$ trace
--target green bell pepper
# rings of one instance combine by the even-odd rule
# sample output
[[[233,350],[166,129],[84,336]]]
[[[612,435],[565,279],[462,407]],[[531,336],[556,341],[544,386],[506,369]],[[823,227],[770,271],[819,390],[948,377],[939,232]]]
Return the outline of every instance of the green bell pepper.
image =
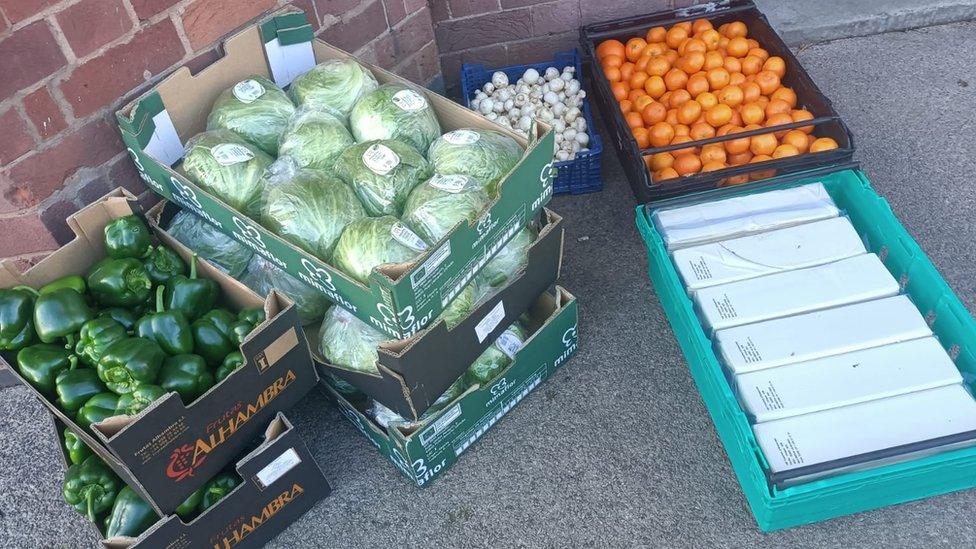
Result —
[[[236,475],[226,473],[221,473],[216,476],[204,486],[204,491],[200,503],[199,510],[201,513],[215,504],[230,493],[237,485],[238,481]]]
[[[89,272],[87,280],[90,293],[100,305],[107,306],[133,307],[145,303],[149,297],[152,286],[152,282],[144,266],[138,259],[130,258],[104,260],[98,264]]]
[[[219,295],[219,288],[215,280],[197,278],[197,257],[195,253],[190,260],[190,273],[189,277],[182,275],[175,275],[170,280],[164,296],[166,309],[171,310],[175,309],[183,312],[189,322],[193,322],[214,306]]]
[[[87,290],[87,286],[83,277],[79,275],[69,275],[51,282],[41,287],[37,292],[42,295],[49,293],[62,288],[71,288],[81,294],[85,294]]]
[[[240,351],[234,351],[227,355],[215,372],[215,377],[217,384],[233,372],[244,364],[244,357]]]
[[[256,327],[266,320],[266,316],[263,308],[257,307],[253,308],[245,308],[238,312],[238,320],[246,322]]]
[[[131,392],[121,395],[118,399],[118,404],[116,410],[117,414],[135,416],[148,407],[156,400],[164,396],[167,392],[158,385],[143,384],[138,386]]]
[[[239,347],[250,333],[254,330],[255,326],[247,321],[239,320],[231,324],[229,332],[230,332],[230,340],[235,347]]]
[[[106,349],[97,367],[98,377],[105,383],[109,390],[118,394],[125,394],[134,391],[138,385],[155,383],[161,366],[166,356],[162,349],[153,341],[145,338],[133,337],[115,342]]]
[[[173,355],[190,353],[193,349],[193,336],[188,322],[180,310],[165,311],[163,297],[166,286],[158,286],[156,290],[156,312],[145,315],[137,321],[135,328],[135,335],[155,341],[166,354]]]
[[[129,215],[112,221],[106,225],[104,229],[105,245],[108,256],[116,259],[129,258],[141,259],[146,257],[150,252],[152,243],[150,231],[143,221],[134,215]]]
[[[204,492],[205,487],[202,486],[193,492],[176,508],[175,513],[186,522],[195,516]]]
[[[61,409],[70,414],[74,414],[92,397],[106,390],[95,369],[78,368],[60,373],[55,380],[55,391],[57,395],[57,403]]]
[[[55,396],[55,383],[57,378],[62,372],[74,369],[77,364],[77,358],[62,346],[53,344],[39,343],[21,349],[17,354],[16,360],[19,372],[30,384],[47,397]]]
[[[164,246],[159,246],[154,248],[145,261],[145,267],[153,283],[158,285],[163,284],[167,284],[172,277],[176,275],[184,275],[186,272],[186,266],[181,257],[173,250]]]
[[[117,394],[110,392],[103,392],[95,395],[88,399],[85,403],[79,410],[76,416],[76,423],[84,428],[90,428],[91,424],[99,422],[107,418],[117,415],[117,409],[120,398]]]
[[[197,399],[214,385],[214,378],[205,361],[201,356],[193,354],[180,354],[166,358],[159,374],[158,383],[164,390],[178,392],[184,404],[189,404]]]
[[[227,355],[236,349],[232,341],[231,326],[235,321],[234,315],[223,309],[213,309],[203,315],[191,325],[194,342],[194,353],[203,357],[211,367],[217,367]]]
[[[75,348],[75,352],[82,361],[92,367],[96,366],[104,352],[112,343],[129,337],[123,325],[109,317],[99,317],[88,321],[82,326],[79,335],[79,339]]]
[[[93,455],[91,449],[80,439],[76,433],[66,428],[63,433],[64,440],[64,444],[69,460],[73,464],[81,464],[89,457]]]
[[[122,484],[114,472],[97,457],[93,455],[80,464],[72,465],[66,470],[63,494],[65,501],[75,507],[79,512],[88,517],[90,521],[95,522],[97,515],[110,509]]]
[[[94,316],[92,309],[88,306],[84,296],[71,288],[61,288],[37,297],[34,307],[34,327],[40,340],[45,343],[51,343],[60,338],[66,338],[73,348],[75,335],[87,321]]]
[[[12,288],[0,290],[0,351],[16,351],[21,349],[35,341],[36,337],[34,326],[34,308],[37,292],[32,288],[25,286],[17,286]]]
[[[122,325],[127,332],[131,333],[139,316],[134,310],[120,307],[113,307],[102,310],[98,314],[98,318],[110,318]]]
[[[106,539],[120,536],[137,537],[158,521],[159,517],[149,504],[127,485],[121,489],[116,497],[106,524]]]

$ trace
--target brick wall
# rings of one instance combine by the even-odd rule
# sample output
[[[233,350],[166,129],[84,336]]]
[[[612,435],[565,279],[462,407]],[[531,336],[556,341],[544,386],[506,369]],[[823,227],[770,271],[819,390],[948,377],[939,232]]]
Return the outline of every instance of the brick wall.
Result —
[[[421,84],[442,88],[438,51],[434,41],[432,17],[426,0],[0,0],[0,257],[16,257],[28,265],[72,236],[64,221],[67,216],[119,184],[139,193],[144,189],[122,147],[113,112],[176,67],[189,63],[196,71],[219,57],[214,43],[269,11],[291,3],[305,10],[322,38]]]

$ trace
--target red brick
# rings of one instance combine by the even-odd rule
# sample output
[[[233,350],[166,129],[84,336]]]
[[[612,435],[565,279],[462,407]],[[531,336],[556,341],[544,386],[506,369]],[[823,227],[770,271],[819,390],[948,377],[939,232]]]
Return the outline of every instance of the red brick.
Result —
[[[47,231],[59,247],[74,239],[75,232],[67,226],[66,218],[78,211],[79,207],[73,202],[60,198],[50,204],[46,204],[38,215],[46,233]]]
[[[183,14],[183,26],[190,43],[194,50],[200,49],[209,45],[276,5],[276,0],[238,0],[231,2],[224,0],[197,0],[185,8]]]
[[[388,28],[382,4],[379,0],[371,0],[361,11],[348,17],[343,16],[342,20],[328,27],[324,35],[327,42],[347,51],[355,51],[378,36]]]
[[[416,56],[418,70],[421,80],[419,83],[425,85],[441,73],[440,62],[436,43],[432,41],[421,49]]]
[[[391,32],[386,32],[375,40],[365,45],[356,52],[358,56],[362,57],[365,61],[381,67],[390,71],[396,65],[399,60],[397,56],[394,43],[394,39]]]
[[[315,5],[318,13],[324,20],[326,15],[330,15],[340,17],[357,7],[362,2],[359,0],[314,0]]]
[[[671,8],[671,0],[618,0],[613,2],[603,1],[586,1],[580,2],[582,25],[639,15],[647,14]]]
[[[449,0],[451,14],[453,18],[457,18],[494,12],[499,11],[499,0]]]
[[[63,66],[67,62],[46,21],[38,21],[14,32],[0,42],[0,79],[0,100],[10,97],[17,91],[29,86],[50,75]]]
[[[314,4],[312,0],[292,0],[287,3],[301,10],[305,13],[306,17],[314,30],[320,29],[321,21],[317,14]]]
[[[531,18],[527,8],[505,11],[460,19],[440,22],[436,30],[437,40],[441,52],[452,52],[523,39],[531,35]]]
[[[451,18],[451,16],[447,0],[431,0],[429,7],[431,11],[433,20],[437,22],[443,21]],[[405,7],[409,12],[412,6],[410,6],[411,0],[405,0]],[[412,0],[418,2],[422,0]]]
[[[2,11],[0,11],[0,33],[6,32],[6,31],[9,27],[10,26],[6,19],[3,15]]]
[[[158,74],[183,58],[184,50],[171,19],[166,19],[138,33],[127,43],[115,46],[76,68],[61,86],[61,91],[72,107],[76,117],[83,118],[120,98],[146,81],[146,74]]]
[[[47,139],[59,133],[67,127],[66,121],[62,112],[46,87],[42,87],[24,98],[24,107],[27,115],[33,123],[38,133],[43,139]]]
[[[550,0],[500,0],[500,2],[502,9],[509,9],[513,8],[531,6],[539,4],[543,2],[552,1]]]
[[[419,83],[420,77],[418,67],[415,59],[411,57],[400,64],[391,71],[403,78],[415,83]]]
[[[0,6],[11,23],[16,23],[40,13],[52,5],[56,4],[61,0],[0,0]]]
[[[145,20],[166,10],[181,0],[129,0],[137,15],[140,20]]]
[[[196,74],[223,57],[223,56],[217,48],[213,48],[200,53],[184,64],[188,67],[192,74]]]
[[[138,195],[146,191],[147,189],[136,168],[129,154],[125,154],[112,163],[109,169],[108,176],[111,183],[111,188],[121,186],[133,193],[133,194]]]
[[[398,59],[403,59],[417,52],[426,44],[434,39],[433,27],[428,10],[422,9],[409,17],[396,28],[392,32],[395,50]]]
[[[390,26],[394,26],[408,16],[404,5],[403,0],[383,0],[386,10],[387,21]]]
[[[508,65],[508,55],[506,46],[502,44],[495,44],[484,47],[477,48],[455,53],[441,53],[441,69],[444,75],[447,86],[451,87],[457,84],[459,77],[461,65],[465,63],[482,63],[489,67],[496,67]]]
[[[123,5],[121,0],[82,0],[82,2],[73,5],[58,13],[56,18],[73,52],[80,58],[86,56],[106,44],[120,37],[130,30],[132,26],[132,22]]]
[[[0,165],[6,165],[31,150],[35,146],[35,141],[28,131],[27,123],[15,109],[11,108],[0,115],[0,151]]]
[[[578,33],[574,30],[564,33],[540,37],[514,43],[508,45],[509,58],[515,63],[534,63],[551,60],[556,52],[572,49],[578,45]]]
[[[4,238],[0,239],[0,257],[7,257],[53,250],[59,247],[57,242],[42,222],[36,212],[31,212],[21,216],[4,218],[0,219],[0,234],[4,234]]]
[[[82,168],[99,166],[120,153],[123,149],[117,128],[110,116],[90,122],[73,133],[22,159],[9,169],[10,185],[2,185],[2,197],[0,197],[0,213],[32,207],[48,197],[63,186],[64,180]]]
[[[552,34],[578,29],[580,25],[580,12],[578,0],[561,0],[556,2],[534,6],[530,9],[532,24],[532,36],[538,36]]]
[[[408,14],[416,11],[428,5],[428,0],[404,0],[405,9]],[[446,0],[431,0],[435,4],[442,3]]]

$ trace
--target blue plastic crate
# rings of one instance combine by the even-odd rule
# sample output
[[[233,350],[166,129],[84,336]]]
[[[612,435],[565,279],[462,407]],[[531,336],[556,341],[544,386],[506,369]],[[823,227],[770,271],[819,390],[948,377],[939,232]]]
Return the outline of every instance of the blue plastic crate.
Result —
[[[559,172],[553,184],[554,193],[581,194],[600,191],[603,187],[600,166],[600,159],[603,148],[601,139],[595,127],[589,104],[589,98],[585,98],[583,104],[583,114],[587,124],[587,131],[590,136],[589,149],[576,155],[573,160],[554,163]],[[548,68],[554,67],[560,70],[567,66],[575,66],[577,79],[583,82],[583,73],[581,59],[578,51],[574,50],[556,53],[552,60],[533,64],[517,65],[500,68],[488,68],[481,64],[463,64],[461,68],[461,89],[465,105],[470,107],[470,103],[478,89],[491,80],[491,75],[496,71],[503,71],[513,83],[529,68],[533,68],[542,73]]]

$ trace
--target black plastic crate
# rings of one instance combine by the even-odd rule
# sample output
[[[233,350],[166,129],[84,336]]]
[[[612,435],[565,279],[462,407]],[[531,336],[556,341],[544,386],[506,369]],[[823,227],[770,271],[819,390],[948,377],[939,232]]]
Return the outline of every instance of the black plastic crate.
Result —
[[[756,175],[773,170],[778,174],[791,173],[851,161],[854,149],[853,137],[833,107],[765,17],[750,0],[728,0],[659,12],[647,15],[587,25],[581,29],[581,43],[587,62],[595,98],[635,196],[642,203],[720,187],[727,178],[745,175]],[[731,21],[742,21],[749,27],[749,38],[757,40],[770,55],[782,57],[787,65],[783,84],[793,89],[800,104],[814,115],[814,119],[720,136],[679,144],[639,149],[596,58],[595,47],[604,40],[615,38],[624,42],[635,36],[644,36],[650,27],[661,26],[668,28],[677,23],[706,18],[716,27]],[[817,137],[831,137],[839,144],[837,149],[727,168],[720,170],[683,176],[657,183],[653,182],[643,159],[653,154],[726,141],[783,130],[812,126]],[[740,183],[750,186],[756,182]]]

